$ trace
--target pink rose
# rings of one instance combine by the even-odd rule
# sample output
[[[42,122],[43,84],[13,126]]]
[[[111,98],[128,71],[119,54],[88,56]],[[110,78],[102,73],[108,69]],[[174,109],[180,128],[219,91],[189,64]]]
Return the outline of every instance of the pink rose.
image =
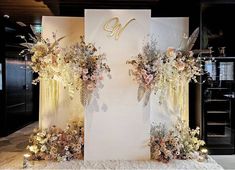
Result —
[[[83,80],[86,81],[88,80],[88,77],[84,75],[83,76]]]
[[[88,83],[87,88],[89,91],[93,91],[95,87],[94,86],[93,84],[89,84]]]
[[[96,80],[98,78],[96,76],[92,75],[91,78],[91,80]]]
[[[83,73],[86,74],[88,73],[88,69],[83,69]]]

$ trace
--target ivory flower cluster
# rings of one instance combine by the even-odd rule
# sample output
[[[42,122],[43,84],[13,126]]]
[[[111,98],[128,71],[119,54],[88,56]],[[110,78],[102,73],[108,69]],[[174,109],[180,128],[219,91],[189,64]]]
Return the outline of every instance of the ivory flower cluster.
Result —
[[[196,129],[190,129],[187,124],[183,121],[178,121],[174,128],[175,130],[176,135],[180,137],[180,142],[182,145],[180,152],[180,159],[191,159],[195,157],[199,156],[197,153],[201,147],[205,145],[205,143],[204,141],[199,139],[200,130],[199,127],[196,127]]]
[[[61,79],[61,71],[63,68],[64,63],[61,56],[60,55],[61,47],[60,49],[59,42],[65,37],[62,37],[58,39],[57,38],[55,33],[52,33],[53,41],[53,42],[49,41],[49,39],[44,39],[40,36],[34,36],[36,37],[31,36],[31,43],[28,42],[27,41],[24,36],[20,36],[27,42],[20,45],[27,47],[19,54],[24,55],[31,56],[31,63],[30,63],[32,70],[36,73],[38,73],[38,77],[34,80],[33,79],[33,84],[37,84],[41,79],[52,79],[56,80]]]
[[[41,79],[48,80],[55,80],[61,82],[64,86],[68,88],[70,96],[73,97],[75,90],[78,90],[84,87],[91,92],[96,88],[98,83],[103,80],[103,72],[107,73],[110,78],[110,70],[109,66],[105,62],[106,58],[105,54],[98,54],[96,47],[91,43],[85,43],[84,37],[80,37],[80,41],[66,48],[62,48],[60,45],[60,41],[66,37],[57,38],[55,33],[52,34],[53,42],[50,42],[49,39],[44,40],[41,35],[31,36],[31,43],[27,42],[24,36],[22,36],[26,43],[20,44],[26,47],[21,53],[23,55],[31,55],[31,67],[34,72],[38,73],[38,78],[34,79],[32,84],[37,84]]]

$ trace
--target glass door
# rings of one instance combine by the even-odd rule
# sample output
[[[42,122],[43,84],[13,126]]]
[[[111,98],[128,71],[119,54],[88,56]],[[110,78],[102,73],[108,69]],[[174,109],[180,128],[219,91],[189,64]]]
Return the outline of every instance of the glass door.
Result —
[[[217,147],[227,148],[233,150],[234,148],[234,119],[235,105],[234,100],[235,102],[235,86],[234,75],[235,57],[214,57],[209,59],[205,61],[205,68],[207,80],[203,85],[203,103],[204,107],[203,108],[203,112],[205,120],[204,123],[206,128],[205,137],[207,145],[212,147],[219,148]]]

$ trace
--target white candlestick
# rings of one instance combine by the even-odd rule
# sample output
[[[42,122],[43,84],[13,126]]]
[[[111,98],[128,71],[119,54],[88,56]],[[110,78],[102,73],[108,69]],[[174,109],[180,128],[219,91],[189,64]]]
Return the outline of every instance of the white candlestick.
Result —
[[[206,161],[208,158],[208,150],[206,148],[202,148],[201,150],[201,154]]]
[[[23,169],[28,168],[30,165],[29,161],[30,155],[28,154],[24,154],[23,157]]]

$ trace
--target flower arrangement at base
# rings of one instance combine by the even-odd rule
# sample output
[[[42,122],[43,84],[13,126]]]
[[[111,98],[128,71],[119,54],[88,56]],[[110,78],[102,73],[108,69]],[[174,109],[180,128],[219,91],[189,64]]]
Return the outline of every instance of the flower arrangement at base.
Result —
[[[55,126],[53,126],[47,129],[34,129],[33,133],[30,137],[29,140],[29,144],[27,148],[31,154],[32,161],[33,160],[45,160],[64,161],[68,161],[74,159],[82,159],[84,154],[84,127],[83,122],[78,121],[74,121],[74,122],[68,124],[66,128],[66,129],[63,130]]]
[[[20,55],[27,55],[31,56],[31,61],[30,65],[33,71],[33,72],[38,73],[38,77],[34,81],[33,79],[33,84],[37,84],[41,79],[60,80],[62,79],[61,75],[61,71],[64,64],[62,59],[60,55],[61,47],[59,46],[59,42],[65,37],[58,38],[57,40],[56,34],[52,32],[53,42],[50,42],[49,39],[44,39],[40,36],[42,35],[35,34],[35,38],[30,34],[29,34],[31,38],[29,39],[33,42],[27,42],[26,38],[24,36],[20,36],[21,38],[25,40],[26,43],[19,44],[27,48],[20,53]]]
[[[161,125],[152,124],[151,131],[150,145],[151,151],[151,159],[166,163],[173,159],[194,159],[200,161],[201,161],[201,151],[200,149],[205,145],[204,141],[199,139],[199,128],[194,129],[190,129],[186,124],[184,121],[179,120],[173,128],[169,130],[166,129],[164,125],[160,124]]]
[[[91,98],[91,95],[94,90],[95,89],[100,86],[101,82],[103,79],[103,73],[105,73],[110,77],[111,77],[110,72],[111,71],[108,65],[104,62],[106,58],[105,54],[97,54],[97,50],[93,43],[89,43],[85,44],[84,37],[80,37],[80,42],[77,43],[73,45],[68,49],[65,49],[64,55],[64,59],[65,61],[69,66],[73,74],[73,83],[76,89],[78,89],[81,87],[81,101],[83,105],[84,105],[88,104]],[[82,88],[80,85],[80,82],[82,82]]]
[[[151,134],[150,142],[151,150],[151,159],[166,163],[173,159],[176,159],[180,154],[180,150],[181,146],[179,141],[180,141],[179,137],[175,135],[173,131],[167,131],[164,125],[160,124],[161,125],[154,125],[152,126],[150,134]]]
[[[138,96],[137,98],[140,102],[144,97],[144,103],[145,107],[148,104],[152,91],[159,94],[159,102],[162,103],[170,85],[172,85],[174,89],[182,83],[186,84],[193,80],[197,82],[196,77],[203,74],[203,71],[200,59],[195,57],[194,56],[191,50],[197,38],[199,33],[199,29],[197,28],[188,39],[188,37],[184,38],[179,49],[177,49],[170,47],[164,52],[160,52],[157,48],[157,43],[155,39],[153,39],[145,45],[144,46],[141,53],[126,62],[132,66],[129,72],[133,79],[139,84],[138,91]]]
[[[199,150],[203,145],[204,147],[205,143],[204,141],[199,139],[199,136],[200,130],[198,126],[196,129],[190,129],[187,124],[183,121],[179,120],[175,127],[174,127],[176,135],[180,137],[179,139],[180,139],[179,141],[182,145],[180,152],[179,159],[191,159],[195,158],[198,159],[199,154]]]

